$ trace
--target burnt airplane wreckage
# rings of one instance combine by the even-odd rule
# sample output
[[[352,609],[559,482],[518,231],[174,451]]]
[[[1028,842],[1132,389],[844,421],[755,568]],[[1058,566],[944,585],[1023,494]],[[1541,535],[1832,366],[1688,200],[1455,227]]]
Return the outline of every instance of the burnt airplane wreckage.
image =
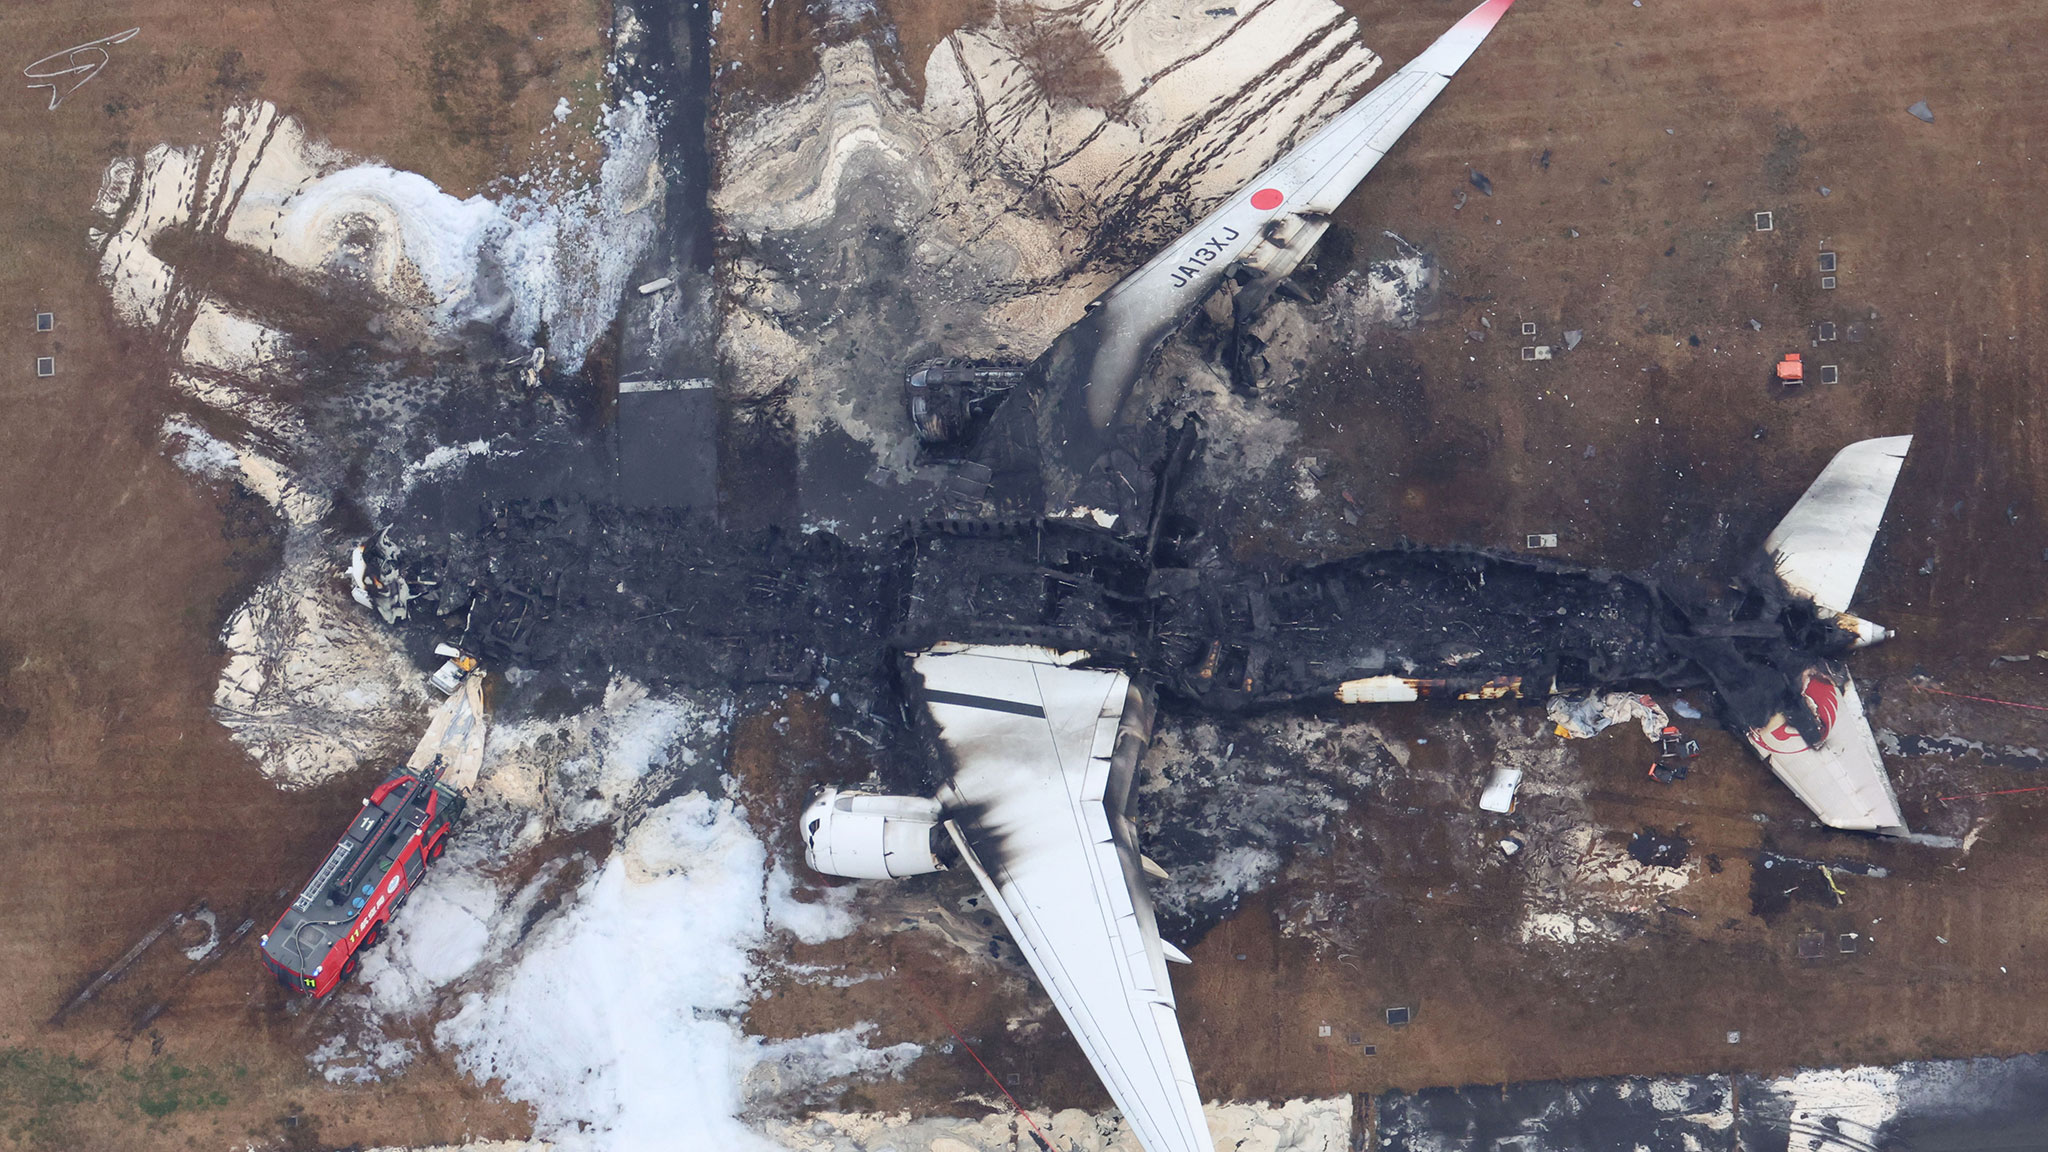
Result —
[[[1744,737],[1778,724],[1818,746],[1832,717],[1802,704],[1811,677],[1842,678],[1841,657],[1871,639],[1870,627],[1795,592],[1766,564],[1734,576],[1719,599],[1687,598],[1643,577],[1474,550],[1405,547],[1376,550],[1276,574],[1224,562],[1194,519],[1164,503],[1143,533],[1127,534],[1086,522],[1046,518],[918,520],[865,547],[823,533],[731,532],[666,512],[547,500],[485,505],[474,532],[400,550],[389,527],[363,546],[379,584],[359,583],[376,605],[414,638],[414,648],[451,647],[493,666],[526,665],[597,683],[617,671],[658,686],[708,690],[814,685],[822,678],[856,699],[867,733],[901,749],[918,743],[913,712],[899,705],[918,696],[906,661],[940,644],[1004,644],[1086,654],[1079,666],[1120,669],[1155,692],[1167,713],[1233,715],[1284,708],[1424,701],[1523,701],[1602,691],[1713,691],[1727,729]],[[942,766],[927,764],[901,784],[929,783]]]
[[[824,791],[804,812],[800,827],[810,865],[835,876],[882,879],[959,867],[973,873],[1147,1152],[1203,1152],[1212,1148],[1164,964],[1188,958],[1160,935],[1145,877],[1166,875],[1139,845],[1129,799],[1157,718],[1432,700],[1539,701],[1602,689],[1713,689],[1721,722],[1745,738],[1827,825],[1896,833],[1905,823],[1842,656],[1889,633],[1848,610],[1911,437],[1865,440],[1843,449],[1718,597],[1691,597],[1636,576],[1461,549],[1389,548],[1278,573],[1240,564],[1174,496],[1199,466],[1200,424],[1138,419],[1131,393],[1159,346],[1228,280],[1239,324],[1286,286],[1342,202],[1486,38],[1513,0],[1485,0],[1420,55],[1332,119],[1099,299],[1029,367],[957,359],[914,365],[905,383],[906,413],[928,460],[953,462],[944,500],[974,513],[919,520],[867,543],[818,532],[732,531],[676,511],[620,507],[593,495],[484,503],[479,521],[403,504],[351,560],[355,592],[421,651],[455,652],[454,663],[546,669],[558,685],[589,692],[621,673],[656,687],[740,691],[766,684],[829,694],[835,718],[874,748],[881,778],[859,792]]]

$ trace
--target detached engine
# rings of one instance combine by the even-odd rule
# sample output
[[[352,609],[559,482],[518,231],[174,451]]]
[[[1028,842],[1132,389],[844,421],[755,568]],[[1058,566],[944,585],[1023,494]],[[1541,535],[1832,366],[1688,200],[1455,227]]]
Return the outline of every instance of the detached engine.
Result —
[[[944,870],[954,848],[942,824],[941,806],[937,800],[913,797],[850,793],[827,789],[805,811],[801,825],[808,866],[821,873],[855,879],[892,879]]]

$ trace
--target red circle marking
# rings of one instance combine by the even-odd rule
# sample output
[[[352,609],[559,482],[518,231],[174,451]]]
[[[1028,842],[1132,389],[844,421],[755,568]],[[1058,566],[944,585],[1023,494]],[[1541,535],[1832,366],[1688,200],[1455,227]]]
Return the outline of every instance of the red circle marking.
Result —
[[[1279,206],[1283,202],[1284,196],[1279,190],[1272,188],[1265,188],[1255,192],[1252,196],[1250,202],[1254,208],[1263,211],[1269,211]]]

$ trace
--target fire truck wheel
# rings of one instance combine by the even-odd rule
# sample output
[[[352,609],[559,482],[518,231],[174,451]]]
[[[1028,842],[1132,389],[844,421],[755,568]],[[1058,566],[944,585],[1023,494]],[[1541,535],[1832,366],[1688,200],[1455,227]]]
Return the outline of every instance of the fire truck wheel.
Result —
[[[445,850],[446,835],[435,841],[426,853],[426,860],[431,863],[440,859]]]
[[[385,934],[386,922],[380,922],[368,932],[360,947],[365,950],[373,947],[380,943]]]
[[[360,967],[360,959],[353,956],[344,964],[338,979],[338,983],[349,983],[356,977]]]

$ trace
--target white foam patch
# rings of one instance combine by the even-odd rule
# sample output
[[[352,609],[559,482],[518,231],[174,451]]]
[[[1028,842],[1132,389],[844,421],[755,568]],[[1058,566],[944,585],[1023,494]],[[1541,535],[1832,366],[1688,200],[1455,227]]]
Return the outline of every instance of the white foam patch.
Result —
[[[172,415],[164,420],[160,432],[173,461],[182,469],[194,475],[210,479],[230,479],[240,475],[240,456],[234,449],[188,419]]]
[[[331,1084],[364,1084],[380,1082],[403,1073],[418,1055],[420,1050],[418,1042],[407,1039],[390,1039],[377,1034],[365,1041],[358,1041],[345,1034],[337,1034],[327,1038],[307,1056],[309,1065]]]
[[[1857,1067],[1845,1069],[1808,1070],[1770,1082],[1769,1088],[1781,1094],[1790,1108],[1788,1152],[1858,1152],[1875,1146],[1882,1126],[1898,1114],[1900,1103],[1900,1072],[1893,1068]]]
[[[534,1107],[536,1138],[566,1149],[773,1148],[738,1118],[747,1100],[747,1079],[778,1090],[846,1075],[896,1073],[916,1055],[915,1045],[869,1050],[860,1031],[772,1046],[744,1036],[736,1021],[752,995],[750,951],[767,940],[766,849],[731,803],[692,792],[647,814],[608,860],[528,936],[434,1033],[467,1073]]]
[[[1090,6],[1077,15],[1018,5],[994,23],[960,30],[937,45],[926,63],[924,99],[915,105],[893,87],[868,46],[858,40],[823,50],[818,79],[799,96],[728,127],[712,207],[729,229],[757,244],[769,236],[866,229],[877,218],[906,235],[909,266],[887,273],[892,286],[915,285],[916,330],[943,332],[962,354],[1035,354],[1153,245],[1168,241],[1360,93],[1381,62],[1357,40],[1357,24],[1329,0],[1272,0],[1223,17],[1195,0],[1142,0],[1130,4]],[[723,340],[741,393],[766,396],[797,379],[788,407],[801,436],[835,425],[872,446],[891,470],[908,470],[912,447],[898,428],[895,393],[850,372],[834,337],[784,331],[783,291],[763,291],[766,281],[802,284],[828,275],[844,283],[846,268],[797,265],[764,277],[736,277]],[[1105,65],[1107,90],[1081,100],[1059,90],[1061,77],[1036,74],[1033,41],[1046,24],[1066,24]],[[818,260],[842,261],[842,245],[818,244]],[[1105,247],[1118,253],[1113,263],[1094,255]]]
[[[573,372],[615,314],[632,267],[658,228],[660,180],[653,116],[638,94],[606,112],[600,136],[606,152],[595,181],[561,168],[519,181],[526,190],[505,199],[451,196],[421,174],[354,160],[306,137],[301,126],[266,102],[236,106],[224,113],[219,136],[208,148],[157,146],[138,161],[124,157],[109,163],[96,206],[104,215],[118,214],[139,182],[140,193],[105,241],[100,273],[124,322],[139,326],[180,325],[198,312],[201,331],[187,341],[187,363],[250,371],[275,351],[275,339],[252,341],[250,332],[218,332],[225,309],[150,251],[152,242],[173,227],[207,232],[308,274],[340,276],[372,287],[391,304],[392,330],[424,343],[447,338],[471,323],[506,323],[515,342],[548,325],[554,358]]]
[[[435,991],[473,971],[489,953],[492,942],[491,922],[500,910],[502,895],[497,885],[477,872],[452,867],[441,869],[411,895],[406,904],[392,920],[385,944],[365,954],[360,978],[370,991],[370,1006],[381,1012],[403,1016],[424,1012],[432,1006]]]
[[[338,567],[332,556],[293,556],[289,539],[284,570],[263,584],[230,618],[221,639],[229,655],[215,691],[215,715],[237,742],[249,750],[265,774],[283,785],[309,785],[351,770],[374,755],[391,753],[423,728],[429,698],[423,682],[393,635],[347,600],[333,576]]]
[[[766,1129],[781,1145],[796,1152],[866,1152],[885,1149],[939,1152],[1009,1152],[1033,1145],[1033,1138],[1011,1109],[1004,1107],[973,1118],[913,1117],[906,1114],[812,1113],[800,1119],[771,1121]],[[1351,1146],[1353,1103],[1349,1095],[1325,1099],[1297,1099],[1278,1104],[1209,1102],[1204,1109],[1215,1148],[1253,1152],[1346,1152]],[[1032,1115],[1060,1152],[1145,1152],[1119,1115],[1070,1109]]]
[[[493,238],[492,262],[511,292],[507,330],[516,340],[528,340],[543,323],[548,328],[550,355],[569,371],[576,371],[610,324],[629,285],[634,266],[659,229],[664,181],[661,174],[655,118],[644,95],[635,93],[605,114],[600,137],[606,149],[596,182],[549,185],[507,201],[502,208],[502,232]]]
[[[253,245],[297,268],[309,271],[341,271],[357,275],[387,296],[421,312],[434,330],[448,330],[468,320],[487,320],[494,304],[479,292],[480,249],[501,218],[497,206],[479,195],[460,201],[423,176],[378,165],[360,165],[314,179],[293,190],[268,214],[259,210],[269,204],[261,202],[237,209],[228,238]]]
[[[817,944],[847,936],[858,926],[859,920],[851,908],[855,888],[850,885],[830,886],[807,886],[808,901],[796,899],[797,877],[779,861],[768,875],[767,904],[770,920],[773,925],[789,932],[805,944]]]
[[[401,475],[400,487],[408,492],[422,481],[439,477],[458,471],[462,465],[473,459],[490,456],[494,453],[491,441],[481,439],[454,445],[441,445],[432,449],[418,461],[407,465]],[[518,450],[509,450],[506,455],[516,455]]]
[[[615,817],[628,803],[639,796],[657,768],[693,766],[723,736],[725,709],[683,696],[654,697],[638,682],[622,676],[608,684],[601,705],[562,721],[534,720],[492,727],[487,739],[485,765],[479,780],[479,794],[519,808],[544,813],[551,831],[573,832]]]
[[[207,299],[196,310],[182,353],[185,365],[236,373],[255,373],[272,358],[281,344],[282,334],[246,317],[235,314]]]

